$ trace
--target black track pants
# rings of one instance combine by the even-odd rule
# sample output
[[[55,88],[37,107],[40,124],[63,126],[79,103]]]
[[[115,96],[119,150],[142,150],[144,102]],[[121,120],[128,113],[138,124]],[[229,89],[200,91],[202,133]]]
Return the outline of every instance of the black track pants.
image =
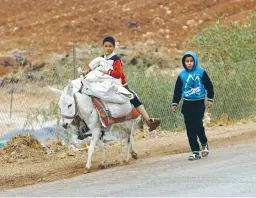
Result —
[[[200,151],[200,147],[198,142],[197,140],[197,136],[199,139],[201,144],[205,145],[207,142],[207,138],[205,134],[205,130],[203,124],[203,120],[205,109],[205,105],[204,100],[190,101],[188,101],[184,100],[182,108],[182,114],[183,114],[186,127],[187,134],[190,146],[192,152],[195,151]]]

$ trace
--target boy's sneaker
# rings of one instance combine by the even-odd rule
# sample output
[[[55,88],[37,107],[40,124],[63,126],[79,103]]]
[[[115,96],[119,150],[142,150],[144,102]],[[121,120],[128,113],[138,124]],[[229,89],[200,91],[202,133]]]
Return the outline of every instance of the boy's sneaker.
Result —
[[[202,145],[202,152],[201,155],[202,153],[202,157],[206,157],[209,153],[209,146],[207,142],[205,145]]]
[[[189,156],[188,160],[191,161],[201,159],[201,157],[199,153],[200,152],[193,152],[192,155]]]
[[[160,125],[161,121],[161,119],[157,118],[151,118],[150,120],[149,131],[153,131],[154,130]]]

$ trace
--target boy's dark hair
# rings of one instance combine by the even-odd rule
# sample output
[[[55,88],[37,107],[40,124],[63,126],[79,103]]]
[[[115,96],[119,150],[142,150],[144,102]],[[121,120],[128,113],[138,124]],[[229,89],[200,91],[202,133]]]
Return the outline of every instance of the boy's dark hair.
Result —
[[[186,70],[187,68],[186,69],[185,59],[188,57],[192,57],[195,63],[194,57],[192,55],[188,54],[186,55],[182,58],[182,64]]]
[[[194,61],[194,58],[192,55],[188,54],[186,55],[182,58],[182,62],[185,63],[185,59],[188,57],[189,57],[193,58]]]
[[[105,38],[104,36],[103,42],[103,46],[105,42],[109,42],[113,44],[114,48],[115,46],[115,39],[111,36],[106,36]]]

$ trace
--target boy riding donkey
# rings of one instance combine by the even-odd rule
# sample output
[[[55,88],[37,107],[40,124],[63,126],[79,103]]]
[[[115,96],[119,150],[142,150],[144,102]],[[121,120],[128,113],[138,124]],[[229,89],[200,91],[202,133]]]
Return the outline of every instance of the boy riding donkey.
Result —
[[[112,65],[113,69],[108,71],[103,71],[104,73],[109,75],[115,78],[121,78],[122,83],[125,88],[132,93],[133,93],[134,97],[130,102],[138,111],[141,115],[148,126],[149,127],[149,131],[153,131],[154,130],[160,125],[161,119],[157,118],[150,118],[147,112],[144,107],[143,103],[142,102],[134,91],[128,87],[128,83],[126,81],[126,77],[123,71],[123,65],[121,60],[119,56],[118,57],[114,51],[115,47],[115,39],[111,36],[106,36],[103,40],[102,44],[103,44],[104,55],[100,56],[105,59]]]
[[[137,110],[143,118],[149,128],[149,132],[154,130],[160,125],[161,121],[161,119],[157,118],[150,118],[142,102],[138,97],[136,93],[128,87],[128,83],[126,81],[126,77],[123,71],[123,64],[119,56],[114,52],[115,46],[115,39],[111,36],[105,36],[102,42],[104,54],[101,57],[105,59],[112,68],[107,71],[101,70],[100,71],[107,75],[111,76],[117,79],[121,79],[121,80],[123,87],[133,94],[134,98],[130,100],[131,103]],[[89,69],[83,72],[85,75],[92,71],[90,67]],[[85,133],[86,130],[83,129],[87,126],[85,124],[85,127],[82,127],[83,132],[81,133]],[[79,121],[75,124],[78,125],[80,119],[76,119]],[[78,137],[81,138],[81,136]]]
[[[131,99],[131,103],[137,110],[141,115],[148,126],[149,127],[149,131],[153,131],[154,130],[160,125],[161,121],[161,119],[157,118],[150,118],[146,110],[145,109],[143,104],[135,92],[128,87],[128,83],[126,81],[126,77],[123,71],[123,64],[119,56],[114,52],[115,46],[115,39],[111,36],[105,36],[102,42],[104,54],[100,57],[102,57],[107,60],[108,64],[112,65],[112,69],[105,71],[102,70],[103,73],[118,79],[121,79],[122,85],[130,92],[134,95],[133,99]],[[88,74],[92,70],[90,69],[83,73]]]

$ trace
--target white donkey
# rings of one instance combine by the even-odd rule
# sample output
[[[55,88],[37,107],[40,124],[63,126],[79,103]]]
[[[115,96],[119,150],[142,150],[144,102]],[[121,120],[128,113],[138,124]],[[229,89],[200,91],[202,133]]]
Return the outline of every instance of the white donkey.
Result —
[[[99,147],[100,151],[100,156],[101,162],[100,167],[103,168],[105,167],[105,151],[103,142],[101,138],[100,138],[102,126],[100,120],[98,113],[94,106],[92,102],[92,98],[85,94],[81,94],[78,90],[80,89],[81,85],[81,79],[77,79],[69,82],[69,86],[65,87],[64,91],[54,88],[48,87],[54,92],[60,94],[59,105],[61,113],[63,120],[63,127],[68,128],[72,122],[75,117],[78,116],[85,121],[92,134],[92,138],[90,144],[88,152],[88,157],[86,167],[89,171],[92,166],[92,156],[96,143]],[[134,159],[137,159],[137,153],[133,151],[133,146],[134,138],[136,131],[141,125],[142,121],[141,120],[141,115],[136,119],[130,120],[125,122],[114,124],[117,126],[126,134],[126,148],[127,146],[125,162],[128,162],[131,154]],[[111,128],[108,128],[106,132],[111,131],[113,126],[112,124]],[[120,138],[124,138],[122,131]]]

